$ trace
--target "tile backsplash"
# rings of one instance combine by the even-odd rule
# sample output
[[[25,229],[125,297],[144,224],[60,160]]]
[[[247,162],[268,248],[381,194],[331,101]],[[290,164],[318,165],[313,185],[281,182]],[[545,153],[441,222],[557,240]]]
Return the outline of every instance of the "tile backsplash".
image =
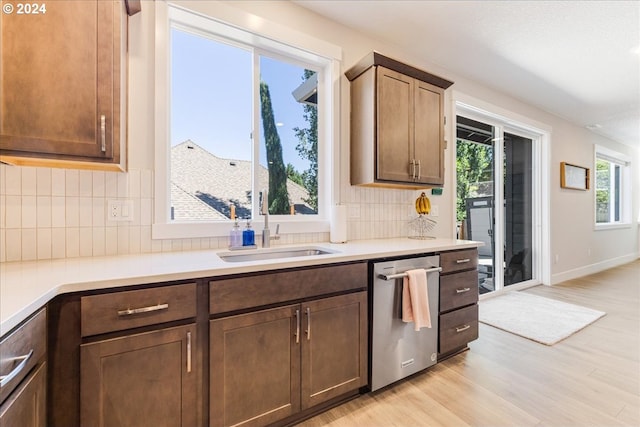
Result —
[[[190,239],[155,240],[150,237],[153,218],[153,170],[131,170],[126,173],[12,166],[1,164],[0,169],[0,262],[22,261],[191,250],[224,248],[228,245],[227,236]],[[348,240],[407,236],[407,219],[413,212],[413,202],[417,192],[409,190],[390,190],[356,187],[347,187],[343,198],[348,207]],[[122,222],[112,221],[107,216],[107,200],[133,200],[133,221]],[[298,234],[283,234],[279,244],[327,242],[330,233],[302,233]]]

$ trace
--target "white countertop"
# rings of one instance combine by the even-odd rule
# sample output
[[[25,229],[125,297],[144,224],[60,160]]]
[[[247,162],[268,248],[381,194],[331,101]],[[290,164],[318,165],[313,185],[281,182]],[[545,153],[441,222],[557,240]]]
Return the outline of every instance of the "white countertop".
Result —
[[[103,257],[77,258],[43,261],[0,263],[0,337],[9,331],[57,295],[65,293],[178,280],[184,280],[241,273],[353,261],[477,247],[483,243],[448,239],[415,240],[404,238],[355,241],[343,244],[320,243],[280,246],[273,246],[271,250],[286,248],[307,247],[324,248],[337,253],[323,255],[244,262],[224,262],[216,254],[228,250],[206,250]],[[259,249],[240,253],[253,253],[265,250]]]

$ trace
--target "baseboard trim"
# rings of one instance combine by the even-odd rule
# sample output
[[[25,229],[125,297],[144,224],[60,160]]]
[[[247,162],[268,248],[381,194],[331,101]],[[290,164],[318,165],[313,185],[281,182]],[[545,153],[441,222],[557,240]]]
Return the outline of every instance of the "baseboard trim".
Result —
[[[603,261],[567,271],[561,273],[553,274],[551,280],[551,286],[559,283],[593,274],[634,261],[640,257],[640,253],[633,253],[631,254]]]

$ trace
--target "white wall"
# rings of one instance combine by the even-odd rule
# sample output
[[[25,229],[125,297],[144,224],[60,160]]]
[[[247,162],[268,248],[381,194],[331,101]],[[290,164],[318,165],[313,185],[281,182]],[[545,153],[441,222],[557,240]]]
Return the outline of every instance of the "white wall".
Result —
[[[26,260],[224,247],[227,237],[153,241],[150,232],[153,186],[154,132],[154,23],[153,2],[143,1],[143,12],[129,19],[129,60],[128,127],[129,173],[86,172],[0,166],[0,262]],[[369,38],[357,32],[327,20],[289,2],[259,1],[238,2],[223,2],[210,10],[220,10],[225,19],[235,20],[233,11],[243,10],[272,23],[277,23],[341,47],[343,51],[342,72],[373,49],[454,81],[456,91],[540,123],[552,129],[550,149],[550,194],[551,246],[548,263],[558,255],[558,262],[552,264],[552,282],[568,278],[639,256],[637,223],[627,230],[593,231],[593,191],[581,192],[559,189],[559,162],[564,161],[593,167],[593,144],[602,145],[638,158],[629,147],[605,139],[518,100],[509,97],[492,88],[484,87],[429,62],[428,58],[419,56],[408,47],[395,46]],[[348,238],[352,240],[370,238],[406,236],[407,219],[413,209],[413,201],[420,192],[405,190],[375,189],[350,186],[348,178],[349,104],[349,82],[341,76],[340,183],[341,202],[349,205]],[[440,213],[434,235],[440,237],[454,237],[454,153],[449,148],[445,154],[447,169],[443,196],[431,196],[432,204],[438,205]],[[109,198],[133,198],[137,211],[133,223],[112,223],[104,218],[104,205]],[[286,235],[281,243],[327,241],[328,233]],[[640,211],[638,171],[635,167],[634,212]],[[445,137],[453,147],[454,118],[449,116]],[[451,91],[448,91],[446,112],[450,115]]]

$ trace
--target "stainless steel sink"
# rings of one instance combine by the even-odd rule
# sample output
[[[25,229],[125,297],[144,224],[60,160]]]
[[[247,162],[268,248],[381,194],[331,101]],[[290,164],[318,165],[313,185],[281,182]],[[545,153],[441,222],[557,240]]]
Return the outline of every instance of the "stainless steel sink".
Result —
[[[219,253],[217,254],[224,262],[241,262],[267,260],[311,256],[326,255],[338,252],[329,249],[314,247],[300,247],[298,248],[266,249],[248,252],[249,251],[235,251]]]

